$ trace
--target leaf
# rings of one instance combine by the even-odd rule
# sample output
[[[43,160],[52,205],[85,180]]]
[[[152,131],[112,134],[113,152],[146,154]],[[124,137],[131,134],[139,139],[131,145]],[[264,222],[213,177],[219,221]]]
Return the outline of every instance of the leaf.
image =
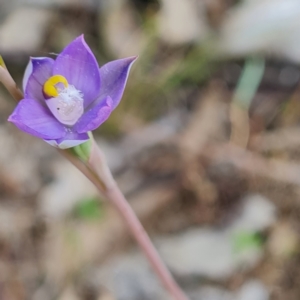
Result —
[[[74,212],[75,212],[75,216],[81,219],[88,220],[96,220],[101,219],[104,215],[104,209],[99,199],[95,198],[88,198],[76,205]]]
[[[260,233],[254,232],[241,232],[234,236],[234,242],[233,240],[235,250],[238,252],[242,252],[246,250],[252,248],[250,249],[257,248],[261,248],[263,244],[263,239]]]

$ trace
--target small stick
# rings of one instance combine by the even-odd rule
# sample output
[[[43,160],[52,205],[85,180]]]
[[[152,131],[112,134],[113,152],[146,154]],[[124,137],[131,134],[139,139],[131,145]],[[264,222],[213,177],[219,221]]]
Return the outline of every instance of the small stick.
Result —
[[[2,65],[1,61],[3,61],[0,55],[1,60],[0,61],[0,83],[1,81],[11,95],[13,96],[16,101],[19,101],[23,99],[23,95],[21,91],[18,88],[15,82],[8,71],[4,66],[4,61]]]

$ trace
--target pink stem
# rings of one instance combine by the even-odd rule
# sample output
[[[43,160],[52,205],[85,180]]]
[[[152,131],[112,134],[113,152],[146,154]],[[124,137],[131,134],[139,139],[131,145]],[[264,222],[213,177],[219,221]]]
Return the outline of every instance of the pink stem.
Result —
[[[157,251],[153,245],[148,235],[141,224],[136,215],[123,195],[119,188],[116,186],[108,190],[104,193],[107,198],[112,202],[120,214],[130,230],[132,234],[135,238],[144,252],[149,261],[152,265],[155,271],[165,287],[176,300],[187,300],[187,298],[183,292],[177,284],[161,259]]]
[[[105,195],[108,200],[110,200],[120,214],[147,257],[149,261],[152,265],[159,278],[160,278],[165,287],[176,300],[189,300],[177,284],[161,259],[158,253],[137,217],[120,190],[114,180],[112,183],[112,177],[109,179],[110,187],[105,190],[102,180],[98,180],[93,172],[82,162],[67,151],[57,150],[65,157],[76,167],[97,187],[99,191]],[[97,146],[92,146],[96,148],[92,153],[96,156],[92,157],[92,161],[101,160],[101,164],[103,164],[103,156],[100,150]],[[96,173],[99,172],[99,165],[94,167],[90,159],[90,166]],[[103,176],[103,172],[101,172],[100,176]]]
[[[108,189],[104,189],[104,185],[86,165],[67,151],[57,150],[65,157],[76,167],[97,187],[99,191],[105,195],[108,200],[110,200],[120,214],[147,257],[149,261],[152,265],[159,278],[160,278],[165,287],[176,300],[189,300],[177,284],[161,259],[158,253],[137,217],[120,190],[114,181],[112,182],[109,178],[110,186]],[[92,146],[98,148],[93,150],[93,155],[98,152],[97,160],[101,159],[103,165],[103,156],[100,150],[97,146]],[[93,167],[92,162],[90,162],[90,167],[95,170],[99,170],[99,164],[97,167]],[[101,176],[103,176],[103,172],[101,172]],[[95,160],[95,155],[92,159]]]
[[[105,158],[95,142],[94,140],[93,143],[89,164],[90,169],[93,170],[103,184],[99,185],[96,185],[98,188],[115,207],[119,213],[144,252],[149,261],[152,265],[155,271],[165,287],[176,300],[186,300],[188,299],[184,293],[177,284],[169,271],[160,257],[157,251],[153,245],[148,235],[141,224],[136,215],[122,193],[113,179],[105,161]]]

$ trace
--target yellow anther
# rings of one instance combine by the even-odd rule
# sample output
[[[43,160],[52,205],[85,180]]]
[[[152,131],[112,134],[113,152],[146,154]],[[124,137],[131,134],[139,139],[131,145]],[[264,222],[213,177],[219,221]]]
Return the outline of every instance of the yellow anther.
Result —
[[[4,68],[5,70],[6,68],[6,66],[4,61],[1,55],[0,56],[0,66]]]
[[[64,76],[60,75],[55,75],[51,77],[44,83],[43,90],[44,94],[49,97],[57,97],[59,94],[59,92],[56,86],[56,85],[60,83],[64,85],[65,88],[68,87],[68,82],[66,78]]]

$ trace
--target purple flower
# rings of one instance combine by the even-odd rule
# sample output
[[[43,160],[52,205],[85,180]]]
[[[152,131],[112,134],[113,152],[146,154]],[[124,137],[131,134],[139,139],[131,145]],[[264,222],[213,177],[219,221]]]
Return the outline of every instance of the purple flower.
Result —
[[[120,102],[126,83],[130,69],[136,57],[131,57],[110,62],[100,68],[91,50],[86,43],[82,35],[69,44],[58,56],[55,60],[46,57],[32,58],[27,66],[23,80],[24,99],[20,101],[8,120],[13,123],[20,129],[30,134],[43,139],[51,145],[64,149],[78,145],[88,140],[88,132],[94,130],[106,121],[112,111]]]

